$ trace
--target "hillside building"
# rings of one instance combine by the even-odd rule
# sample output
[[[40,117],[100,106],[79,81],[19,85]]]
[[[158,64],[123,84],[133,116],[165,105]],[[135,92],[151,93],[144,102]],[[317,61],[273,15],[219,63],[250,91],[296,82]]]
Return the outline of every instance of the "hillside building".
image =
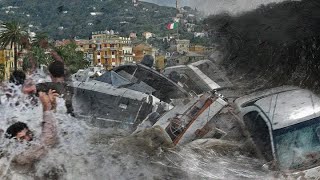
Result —
[[[153,33],[149,32],[144,32],[142,35],[144,36],[146,40],[152,37],[153,37]]]
[[[123,52],[122,51],[123,55],[124,55],[123,60],[121,64],[126,64],[135,63],[133,59],[134,55],[133,57],[133,50],[132,46],[123,46],[122,50]]]
[[[147,55],[151,55],[155,60],[156,58],[156,51],[158,50],[154,48],[150,45],[142,43],[143,44],[136,45],[138,46],[133,47],[133,53],[134,55],[133,60],[136,62],[141,62],[144,56]]]
[[[137,34],[133,32],[131,33],[130,33],[129,37],[132,39],[136,39],[137,38]]]
[[[0,72],[1,73],[3,73],[0,77],[4,78],[2,79],[4,80],[8,80],[10,76],[10,74],[14,69],[14,54],[13,49],[12,49],[8,47],[4,49],[0,49],[0,65],[4,66],[3,67],[3,72]]]
[[[91,62],[92,66],[101,65],[107,69],[111,69],[120,65],[133,62],[133,57],[132,50],[131,39],[126,37],[121,37],[117,35],[113,35],[109,33],[105,33],[98,32],[100,33],[93,33],[93,34],[90,40],[78,40],[77,45],[78,43],[78,50],[84,52],[84,58]]]
[[[190,40],[184,39],[177,39],[173,45],[174,47],[175,45],[175,51],[181,54],[189,52],[190,42]]]
[[[189,52],[181,54],[176,52],[173,52],[169,58],[168,56],[167,64],[165,64],[169,67],[170,66],[182,65],[185,65],[206,59],[204,55],[193,52]]]
[[[136,7],[139,5],[139,1],[137,0],[132,0],[133,5]]]
[[[124,55],[123,48],[125,45],[126,47],[131,46],[131,42],[130,38],[117,36],[116,35],[100,34],[94,34],[96,35],[92,35],[91,47],[95,49],[93,56],[93,64],[96,65],[102,65],[109,69],[118,66],[123,63],[124,59]]]

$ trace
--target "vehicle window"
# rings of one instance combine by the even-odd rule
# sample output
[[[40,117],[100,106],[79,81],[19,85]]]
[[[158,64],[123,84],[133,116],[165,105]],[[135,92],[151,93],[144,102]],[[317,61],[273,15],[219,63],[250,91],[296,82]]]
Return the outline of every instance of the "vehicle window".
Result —
[[[257,111],[253,111],[248,113],[243,117],[246,126],[251,135],[251,137],[258,149],[267,161],[271,161],[273,160],[271,144],[270,136],[268,127],[264,120],[259,114]]]
[[[320,117],[313,119],[275,131],[274,135],[276,144],[275,145],[278,160],[281,168],[284,169],[304,169],[309,168],[318,164],[319,164],[320,154],[320,139],[319,135],[320,129]]]

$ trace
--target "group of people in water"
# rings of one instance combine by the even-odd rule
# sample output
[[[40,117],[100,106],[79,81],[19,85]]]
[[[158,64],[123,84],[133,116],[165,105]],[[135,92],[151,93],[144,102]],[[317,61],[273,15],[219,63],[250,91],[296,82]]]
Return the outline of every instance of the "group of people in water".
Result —
[[[58,137],[57,130],[57,121],[54,114],[57,106],[56,98],[63,94],[67,111],[67,113],[73,116],[72,99],[72,91],[70,90],[65,78],[66,73],[63,61],[59,60],[55,60],[48,66],[51,82],[42,83],[36,84],[32,79],[28,79],[23,71],[18,70],[13,72],[10,77],[9,84],[15,84],[12,86],[8,86],[5,93],[8,101],[16,95],[12,87],[20,87],[21,93],[31,98],[35,99],[35,103],[30,105],[36,105],[39,100],[41,102],[43,115],[42,114],[41,133],[39,140],[40,142],[30,144],[23,152],[16,155],[13,158],[12,162],[21,165],[31,164],[38,160],[47,153],[48,149],[55,145]],[[18,143],[27,143],[35,139],[32,131],[26,123],[18,121],[12,124],[4,131],[2,129],[5,138],[12,139]],[[13,106],[17,105],[18,103],[13,103]]]
[[[4,89],[6,97],[6,99],[12,107],[17,106],[21,104],[28,103],[28,107],[36,106],[41,104],[43,109],[41,132],[40,137],[34,139],[34,134],[27,124],[24,122],[18,121],[10,125],[5,131],[0,129],[0,137],[3,133],[5,138],[12,139],[18,143],[27,143],[36,139],[40,141],[39,143],[29,143],[30,145],[25,151],[15,156],[11,162],[23,165],[32,164],[46,154],[49,148],[53,146],[57,143],[58,134],[57,133],[57,121],[54,114],[56,111],[57,105],[56,98],[61,96],[64,100],[67,113],[71,116],[75,116],[72,103],[73,93],[73,88],[69,84],[69,80],[67,68],[66,68],[62,58],[56,53],[50,53],[55,60],[48,65],[48,71],[50,76],[51,82],[37,83],[26,75],[23,71],[17,70],[12,72],[8,83]],[[153,59],[144,59],[142,63],[148,66],[152,66]],[[19,93],[25,98],[26,96],[29,101],[25,102],[21,99],[19,99]],[[1,104],[1,98],[0,100],[0,106]]]

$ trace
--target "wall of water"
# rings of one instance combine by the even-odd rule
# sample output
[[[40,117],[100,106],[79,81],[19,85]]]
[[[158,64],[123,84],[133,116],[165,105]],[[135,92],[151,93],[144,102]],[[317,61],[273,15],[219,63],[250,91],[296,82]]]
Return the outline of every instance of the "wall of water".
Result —
[[[0,179],[20,180],[39,179],[83,180],[94,179],[100,180],[143,179],[263,179],[271,178],[271,173],[261,169],[262,164],[260,161],[243,156],[235,152],[228,155],[219,153],[212,149],[199,146],[184,146],[176,148],[169,148],[161,147],[161,143],[157,143],[158,135],[155,131],[148,130],[139,135],[134,136],[130,136],[126,129],[112,128],[107,129],[92,127],[88,124],[86,119],[78,119],[65,114],[64,101],[59,98],[57,111],[55,114],[58,123],[59,137],[59,143],[53,148],[39,161],[32,166],[26,167],[16,167],[11,161],[14,155],[24,150],[28,145],[1,137]],[[29,127],[35,134],[36,139],[31,143],[36,143],[41,132],[42,110],[41,105],[25,105],[29,103],[26,97],[18,92],[20,87],[14,87],[16,88],[19,99],[7,99],[2,94],[0,108],[0,127],[5,131],[8,126],[17,121],[21,121],[27,123]]]

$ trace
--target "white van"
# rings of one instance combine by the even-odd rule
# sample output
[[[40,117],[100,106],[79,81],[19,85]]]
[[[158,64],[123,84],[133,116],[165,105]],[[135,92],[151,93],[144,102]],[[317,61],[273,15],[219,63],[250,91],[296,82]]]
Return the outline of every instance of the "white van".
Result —
[[[253,94],[239,98],[235,102],[239,115],[248,129],[249,133],[261,156],[275,169],[280,170],[281,174],[286,178],[293,179],[301,178],[312,179],[320,179],[320,98],[310,91],[296,87],[287,86],[272,89],[262,92]]]

